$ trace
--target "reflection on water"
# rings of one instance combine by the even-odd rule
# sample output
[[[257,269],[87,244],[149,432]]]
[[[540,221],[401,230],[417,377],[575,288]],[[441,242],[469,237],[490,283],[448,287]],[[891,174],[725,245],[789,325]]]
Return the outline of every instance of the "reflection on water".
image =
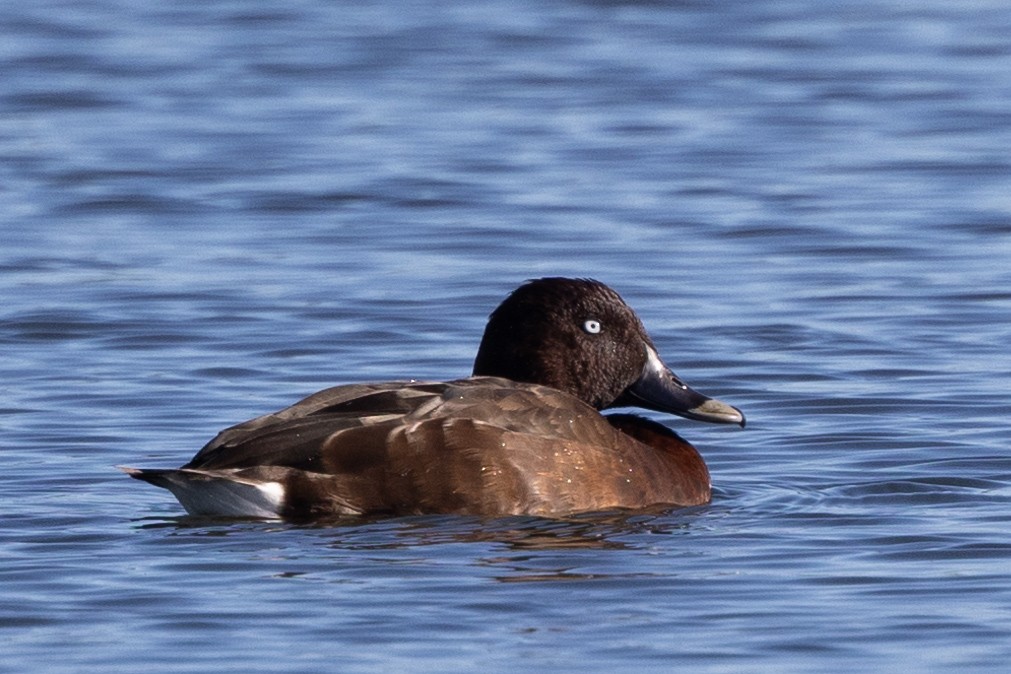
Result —
[[[521,516],[489,519],[451,515],[424,515],[392,518],[384,517],[345,517],[316,521],[310,524],[294,524],[185,515],[171,518],[148,518],[134,521],[136,527],[147,530],[169,529],[185,535],[210,536],[229,536],[251,528],[261,532],[309,530],[331,537],[331,546],[347,550],[398,549],[452,543],[484,543],[516,550],[587,549],[620,549],[635,545],[630,542],[638,536],[682,534],[689,527],[695,508],[683,508],[672,511],[657,509],[653,512],[648,510],[587,513],[552,519],[530,516]]]

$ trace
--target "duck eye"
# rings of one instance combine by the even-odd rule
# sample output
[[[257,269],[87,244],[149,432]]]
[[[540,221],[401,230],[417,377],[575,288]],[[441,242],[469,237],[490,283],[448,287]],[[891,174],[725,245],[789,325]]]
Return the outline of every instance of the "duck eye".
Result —
[[[600,333],[601,329],[601,323],[597,320],[591,319],[583,322],[583,327],[584,331],[590,334],[596,334]]]

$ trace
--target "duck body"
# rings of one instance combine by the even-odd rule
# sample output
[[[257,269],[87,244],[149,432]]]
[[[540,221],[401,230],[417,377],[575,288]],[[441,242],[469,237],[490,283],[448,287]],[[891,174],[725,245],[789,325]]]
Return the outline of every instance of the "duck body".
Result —
[[[171,490],[191,514],[309,519],[343,515],[453,513],[491,516],[513,514],[550,515],[619,507],[638,508],[656,504],[691,505],[706,503],[710,497],[709,473],[698,451],[663,425],[632,415],[604,415],[573,396],[553,388],[490,377],[475,377],[442,383],[400,382],[339,386],[321,391],[286,409],[225,429],[181,469],[134,472],[130,474]]]
[[[494,516],[521,514],[551,516],[606,509],[699,505],[711,500],[710,475],[698,451],[663,424],[630,414],[600,414],[600,408],[632,404],[703,420],[744,425],[740,411],[691,390],[664,366],[640,322],[612,290],[594,281],[544,278],[521,287],[492,314],[471,377],[445,382],[411,381],[345,385],[322,390],[285,409],[224,429],[179,469],[124,469],[130,476],[170,490],[191,515],[307,520],[347,515],[449,513]],[[512,301],[533,287],[530,307]]]

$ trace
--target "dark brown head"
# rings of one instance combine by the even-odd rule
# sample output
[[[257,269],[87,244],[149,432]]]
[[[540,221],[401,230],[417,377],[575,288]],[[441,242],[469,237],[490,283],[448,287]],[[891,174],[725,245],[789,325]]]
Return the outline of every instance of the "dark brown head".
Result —
[[[598,409],[616,406],[636,406],[711,422],[744,424],[744,415],[735,408],[696,392],[680,381],[660,359],[650,338],[638,317],[617,293],[602,283],[587,279],[546,278],[528,282],[516,290],[491,314],[474,364],[474,375],[498,376],[516,381],[546,385],[573,394]]]

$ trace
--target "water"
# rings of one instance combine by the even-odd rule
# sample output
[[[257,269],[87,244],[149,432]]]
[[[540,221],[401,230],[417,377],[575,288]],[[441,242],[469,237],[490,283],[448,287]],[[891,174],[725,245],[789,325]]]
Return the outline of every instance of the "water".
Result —
[[[1007,450],[1011,326],[1011,11],[1004,2],[711,2],[269,3],[139,3],[96,1],[8,3],[0,27],[0,349],[2,513],[0,536],[0,670],[12,672],[443,672],[696,670],[701,671],[995,671],[1011,657],[1011,455]],[[717,491],[710,507],[632,515],[598,514],[563,520],[428,517],[370,520],[323,527],[193,520],[168,495],[119,475],[113,465],[178,466],[219,429],[339,382],[466,375],[488,311],[520,280],[543,275],[593,276],[614,285],[639,312],[665,358],[692,385],[746,410],[750,426],[744,432],[657,416],[697,444],[709,462]]]

